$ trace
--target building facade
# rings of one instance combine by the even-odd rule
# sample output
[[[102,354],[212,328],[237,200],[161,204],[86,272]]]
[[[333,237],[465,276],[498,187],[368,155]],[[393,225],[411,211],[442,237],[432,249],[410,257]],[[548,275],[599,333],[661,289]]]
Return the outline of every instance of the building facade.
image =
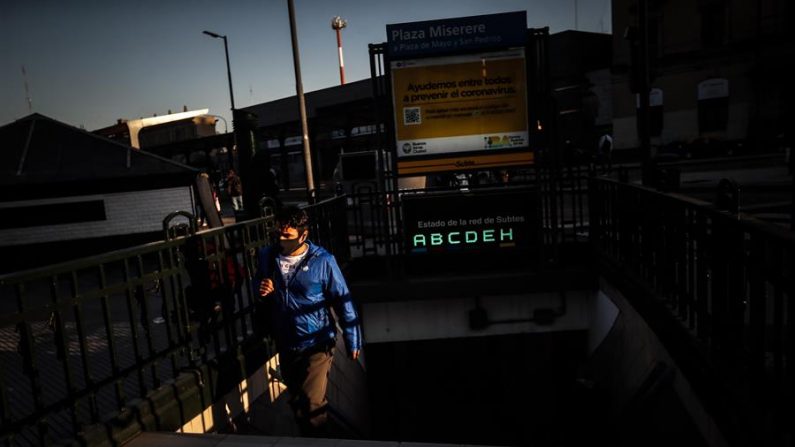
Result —
[[[750,153],[772,150],[792,119],[791,104],[794,98],[789,78],[788,62],[794,54],[792,22],[795,18],[795,5],[789,0],[645,0],[647,4],[648,49],[651,81],[650,110],[652,145],[663,151],[675,147],[685,148],[688,156],[697,156],[711,146],[724,153],[742,151]],[[638,42],[639,18],[638,0],[613,0],[612,5],[613,45],[613,116],[614,145],[616,149],[637,148],[639,144],[636,128],[636,111],[639,101],[633,86],[633,41]]]
[[[195,209],[197,170],[161,157],[126,146],[37,114],[0,127],[0,215],[0,245],[5,255],[0,263],[0,272],[47,264],[160,239],[163,235],[163,220],[170,213],[178,210],[191,212]]]
[[[586,154],[594,150],[599,134],[609,131],[612,121],[612,82],[610,74],[611,40],[609,35],[576,31],[567,31],[549,35],[549,62],[552,94],[558,114],[559,143],[570,140]],[[373,79],[366,79],[306,93],[306,103],[310,143],[312,150],[315,182],[330,188],[341,167],[340,154],[380,150],[390,151],[394,142],[382,141],[387,120],[393,119],[389,101],[382,98],[375,101]],[[281,188],[301,188],[304,184],[301,127],[298,114],[298,99],[293,96],[242,109],[256,116],[256,133],[260,140],[257,151],[268,151],[272,160],[272,165],[279,173]],[[384,84],[384,79],[378,76],[375,81],[378,86]]]
[[[170,113],[165,115],[129,120],[119,119],[115,125],[96,130],[93,133],[139,149],[143,149],[181,141],[190,140],[202,137],[216,135],[215,125],[218,119],[213,115],[209,115],[209,109],[202,109],[190,111],[185,108],[184,112]]]

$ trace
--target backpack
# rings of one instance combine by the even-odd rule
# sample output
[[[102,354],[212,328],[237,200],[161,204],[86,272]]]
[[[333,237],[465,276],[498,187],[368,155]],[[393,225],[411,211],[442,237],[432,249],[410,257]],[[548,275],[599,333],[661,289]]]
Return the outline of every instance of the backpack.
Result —
[[[242,194],[242,185],[240,180],[239,177],[233,177],[230,181],[229,187],[230,193],[230,195],[235,196],[243,195]]]

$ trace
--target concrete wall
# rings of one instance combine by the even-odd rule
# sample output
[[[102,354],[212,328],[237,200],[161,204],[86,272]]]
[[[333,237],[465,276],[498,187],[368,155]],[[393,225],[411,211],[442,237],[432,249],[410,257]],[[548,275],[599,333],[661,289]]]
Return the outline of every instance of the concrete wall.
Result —
[[[590,327],[592,311],[591,291],[567,291],[566,296],[566,311],[551,324],[543,325],[533,322],[521,322],[493,325],[481,330],[472,330],[469,325],[469,311],[475,308],[475,300],[471,298],[363,303],[362,308],[364,336],[367,344],[494,335],[577,330],[585,330]],[[558,309],[562,303],[559,293],[547,293],[489,296],[480,296],[480,306],[486,310],[489,320],[497,321],[512,319],[524,319],[532,317],[535,310],[541,308]]]
[[[342,337],[339,337],[332,367],[330,374],[326,396],[330,406],[332,419],[340,426],[340,437],[350,437],[367,438],[370,434],[371,427],[369,401],[369,396],[367,388],[367,379],[365,367],[366,362],[365,353],[359,361],[351,360],[347,355]]]
[[[602,408],[619,437],[625,442],[618,445],[649,445],[650,439],[656,439],[652,445],[668,445],[665,440],[675,440],[677,445],[700,445],[714,447],[728,445],[713,419],[706,411],[691,385],[669,353],[649,326],[617,288],[602,278],[598,294],[606,309],[614,305],[617,310],[616,319],[609,332],[595,349],[590,360],[595,387],[609,397],[603,404],[606,408]]]
[[[179,210],[193,211],[193,196],[191,187],[177,187],[164,189],[81,196],[7,202],[0,203],[0,214],[10,208],[29,206],[103,200],[105,209],[106,220],[55,225],[44,225],[21,228],[0,229],[0,246],[11,246],[79,239],[95,238],[118,235],[157,232],[162,231],[162,220],[171,212]],[[13,219],[13,215],[6,218]]]

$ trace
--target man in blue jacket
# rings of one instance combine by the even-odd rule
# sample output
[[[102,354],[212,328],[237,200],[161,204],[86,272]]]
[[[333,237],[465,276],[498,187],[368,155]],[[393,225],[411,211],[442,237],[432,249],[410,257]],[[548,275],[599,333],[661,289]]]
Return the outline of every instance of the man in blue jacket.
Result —
[[[359,320],[344,278],[333,256],[324,249],[308,241],[308,215],[296,207],[287,207],[276,216],[279,244],[263,248],[258,253],[258,266],[255,284],[259,284],[259,294],[270,308],[271,328],[279,352],[282,376],[291,396],[291,405],[302,433],[309,436],[323,435],[326,421],[326,392],[328,375],[331,367],[337,333],[336,316],[342,329],[346,349],[350,358],[355,360],[359,357],[362,340]]]

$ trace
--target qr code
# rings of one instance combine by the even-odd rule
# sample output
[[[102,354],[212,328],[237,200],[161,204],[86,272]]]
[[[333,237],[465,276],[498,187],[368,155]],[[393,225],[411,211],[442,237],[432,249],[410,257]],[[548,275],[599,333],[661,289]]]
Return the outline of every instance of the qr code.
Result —
[[[416,125],[422,123],[420,107],[407,107],[403,109],[404,121],[404,125]]]

